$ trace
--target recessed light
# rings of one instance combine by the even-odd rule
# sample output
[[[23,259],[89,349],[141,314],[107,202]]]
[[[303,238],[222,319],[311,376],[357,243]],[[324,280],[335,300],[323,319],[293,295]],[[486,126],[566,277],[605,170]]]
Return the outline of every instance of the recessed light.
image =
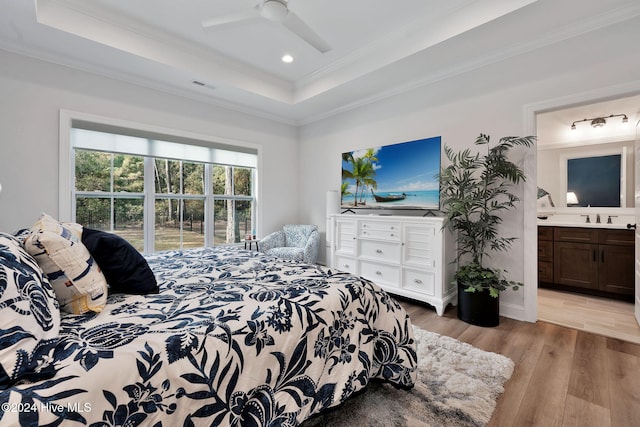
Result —
[[[286,55],[283,55],[282,60],[284,63],[289,63],[293,62],[294,57],[293,59],[292,55],[288,54],[284,54]]]

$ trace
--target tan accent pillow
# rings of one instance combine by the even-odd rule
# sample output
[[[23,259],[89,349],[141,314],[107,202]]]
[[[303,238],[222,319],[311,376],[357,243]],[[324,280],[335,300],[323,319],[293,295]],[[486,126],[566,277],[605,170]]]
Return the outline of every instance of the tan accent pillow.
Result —
[[[44,213],[40,218],[31,228],[31,233],[24,243],[25,248],[29,254],[33,256],[50,281],[62,310],[74,314],[82,314],[90,311],[101,312],[106,305],[108,290],[106,279],[88,250],[81,241],[82,231],[82,225],[71,223],[61,223]]]

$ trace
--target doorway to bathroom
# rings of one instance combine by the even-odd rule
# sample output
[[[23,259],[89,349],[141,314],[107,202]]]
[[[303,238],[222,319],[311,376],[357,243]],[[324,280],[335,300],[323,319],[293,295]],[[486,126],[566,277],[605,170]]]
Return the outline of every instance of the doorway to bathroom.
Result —
[[[582,101],[548,106],[535,110],[535,127],[538,138],[537,169],[537,182],[538,196],[547,194],[542,207],[538,201],[538,218],[548,218],[557,215],[576,215],[573,220],[584,221],[584,213],[603,214],[616,220],[635,224],[635,163],[636,125],[640,119],[640,95],[626,96],[622,95],[613,99],[609,96],[586,98]],[[640,330],[634,311],[633,295],[626,301],[576,292],[539,287],[536,293],[537,319],[632,342],[640,343]],[[585,212],[580,211],[578,202],[568,196],[571,190],[567,186],[567,160],[573,156],[565,153],[580,153],[580,157],[588,157],[590,152],[594,155],[608,155],[611,150],[620,151],[625,161],[621,175],[620,206],[596,208],[585,204]],[[604,119],[604,125],[600,126],[601,120],[592,123],[594,119]],[[544,275],[544,269],[538,268],[538,275]],[[620,228],[627,225],[619,223]],[[634,265],[627,267],[633,270]]]

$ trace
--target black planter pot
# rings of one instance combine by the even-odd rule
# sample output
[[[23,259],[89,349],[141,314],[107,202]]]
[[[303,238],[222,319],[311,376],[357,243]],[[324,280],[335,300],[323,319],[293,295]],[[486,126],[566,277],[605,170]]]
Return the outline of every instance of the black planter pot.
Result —
[[[465,292],[464,287],[458,283],[458,302],[457,313],[460,320],[473,325],[487,327],[494,327],[499,325],[499,298],[491,297],[488,290],[484,290],[480,292]]]

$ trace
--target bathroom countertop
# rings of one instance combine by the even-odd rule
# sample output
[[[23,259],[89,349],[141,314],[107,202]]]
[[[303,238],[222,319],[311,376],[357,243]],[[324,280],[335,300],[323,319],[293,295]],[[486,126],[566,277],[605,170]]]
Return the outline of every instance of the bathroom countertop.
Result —
[[[546,226],[569,227],[596,228],[611,229],[627,229],[627,222],[622,223],[622,222],[607,224],[605,219],[605,223],[597,223],[593,222],[589,223],[557,220],[550,218],[546,220],[540,219],[537,220],[537,226]]]

